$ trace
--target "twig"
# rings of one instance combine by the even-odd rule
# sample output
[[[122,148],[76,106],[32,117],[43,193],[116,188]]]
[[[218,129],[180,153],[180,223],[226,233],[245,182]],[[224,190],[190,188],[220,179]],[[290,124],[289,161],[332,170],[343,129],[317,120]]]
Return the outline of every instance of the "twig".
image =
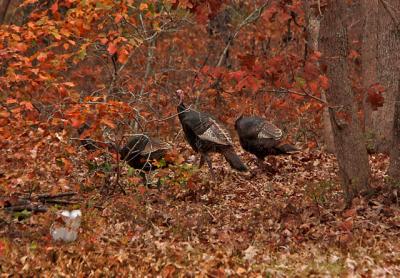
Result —
[[[343,107],[341,106],[332,106],[326,101],[318,97],[313,95],[309,92],[303,88],[302,87],[302,91],[303,93],[293,90],[284,88],[280,88],[276,89],[263,90],[266,92],[281,93],[289,93],[305,97],[308,97],[313,99],[324,104],[328,108],[333,109],[337,109]]]
[[[207,212],[212,218],[214,222],[217,222],[217,218],[211,213],[210,209],[206,206],[203,207],[205,207]]]
[[[322,16],[321,4],[320,0],[317,1],[318,7],[318,11],[320,16]]]
[[[221,66],[225,56],[229,49],[233,41],[237,36],[242,28],[247,25],[254,22],[259,18],[266,7],[269,3],[269,0],[257,9],[256,9],[239,24],[234,33],[229,39],[222,53],[216,66],[218,67]]]
[[[199,75],[199,74],[206,64],[210,56],[210,52],[208,52],[206,57],[204,61],[201,66],[196,73],[193,78],[191,89],[192,87],[192,91],[193,90],[196,80]],[[197,108],[199,104],[200,96],[199,92],[196,97],[195,104],[195,108]]]

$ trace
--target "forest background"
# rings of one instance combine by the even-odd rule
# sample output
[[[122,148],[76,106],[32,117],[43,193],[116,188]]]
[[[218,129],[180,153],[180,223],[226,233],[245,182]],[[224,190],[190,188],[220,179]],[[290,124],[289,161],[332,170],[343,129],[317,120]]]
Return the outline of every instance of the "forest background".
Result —
[[[0,4],[0,133],[1,231],[0,238],[1,272],[10,274],[65,273],[120,275],[125,272],[166,276],[187,275],[221,276],[232,275],[335,275],[359,273],[366,275],[394,275],[400,271],[398,257],[400,218],[398,203],[400,171],[400,119],[399,22],[400,4],[397,0],[351,1],[299,1],[176,0],[120,1],[33,0],[19,1],[3,0]],[[263,116],[284,130],[287,140],[301,146],[302,154],[285,157],[271,158],[279,172],[274,174],[259,173],[251,179],[221,165],[216,167],[220,177],[217,183],[210,182],[207,171],[197,168],[193,162],[193,153],[184,141],[176,112],[175,89],[183,89],[187,95],[186,102],[198,110],[210,112],[233,132],[234,121],[241,113]],[[145,188],[136,172],[122,164],[117,156],[104,147],[89,153],[80,146],[79,140],[88,136],[100,144],[111,142],[122,146],[129,135],[146,131],[173,145],[168,158],[174,165],[154,173],[154,178],[162,181],[159,189]],[[49,229],[59,210],[65,208],[80,208],[83,212],[83,222],[77,243],[65,244],[51,241]],[[42,195],[55,196],[63,192],[74,192],[73,199],[58,199],[54,206]],[[253,169],[254,159],[248,154],[240,153]],[[89,122],[91,127],[79,136],[77,129]]]

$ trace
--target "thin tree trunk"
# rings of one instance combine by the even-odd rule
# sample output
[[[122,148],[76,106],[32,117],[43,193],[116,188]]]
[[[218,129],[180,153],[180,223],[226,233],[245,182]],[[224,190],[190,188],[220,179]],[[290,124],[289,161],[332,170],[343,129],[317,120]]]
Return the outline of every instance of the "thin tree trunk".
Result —
[[[5,19],[7,14],[8,9],[9,11],[9,5],[10,7],[11,0],[2,0],[0,6],[0,24],[1,24],[5,23]]]
[[[313,10],[310,6],[309,0],[305,0],[303,3],[303,8],[305,12],[306,34],[306,40],[305,58],[305,62],[307,59],[313,52],[318,51],[318,40],[320,29],[320,19],[315,15],[319,12]],[[326,151],[334,154],[334,142],[332,128],[330,120],[328,108],[324,108],[323,113],[323,134]],[[326,95],[325,91],[321,91],[321,98],[326,101]]]
[[[339,168],[339,173],[344,192],[347,205],[350,205],[353,198],[363,191],[369,188],[369,169],[368,156],[359,120],[357,114],[357,105],[349,78],[349,67],[347,59],[349,52],[347,28],[348,30],[348,1],[344,0],[331,1],[321,22],[320,37],[320,43],[319,45],[323,55],[321,62],[322,67],[327,69],[327,73],[330,80],[330,87],[327,92],[326,97],[331,107],[336,107],[330,109],[329,113],[333,131],[336,156],[338,160]]]
[[[397,87],[397,72],[399,55],[398,55],[400,39],[399,38],[399,27],[396,28],[396,23],[392,17],[392,15],[399,17],[400,0],[362,0],[362,6],[363,16],[365,20],[362,43],[362,64],[363,86],[365,90],[369,89],[371,85],[378,83],[385,87],[384,98],[385,100],[383,106],[374,111],[372,106],[367,100],[367,93],[364,101],[365,125],[366,138],[368,139],[368,148],[376,152],[389,152],[391,142],[393,125],[394,109]]]
[[[365,89],[368,89],[373,84],[377,83],[377,57],[378,35],[377,17],[378,15],[378,0],[362,0],[361,3],[363,19],[364,19],[361,51],[362,75],[362,84]],[[373,126],[372,113],[373,112],[372,107],[368,102],[368,95],[366,91],[363,100],[364,115],[365,137],[366,137],[368,150],[375,152],[375,134]]]
[[[394,118],[393,133],[391,150],[390,155],[390,163],[388,171],[391,183],[395,185],[400,186],[400,72],[399,70],[398,81],[395,107]]]

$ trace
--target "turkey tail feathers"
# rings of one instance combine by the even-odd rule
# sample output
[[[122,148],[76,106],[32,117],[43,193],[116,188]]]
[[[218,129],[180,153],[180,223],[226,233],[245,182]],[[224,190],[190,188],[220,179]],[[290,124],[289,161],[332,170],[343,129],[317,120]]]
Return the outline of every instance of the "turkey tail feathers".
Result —
[[[239,171],[246,171],[248,170],[246,166],[241,160],[239,156],[237,155],[233,149],[234,148],[228,148],[221,152],[225,158],[231,166],[233,168]]]

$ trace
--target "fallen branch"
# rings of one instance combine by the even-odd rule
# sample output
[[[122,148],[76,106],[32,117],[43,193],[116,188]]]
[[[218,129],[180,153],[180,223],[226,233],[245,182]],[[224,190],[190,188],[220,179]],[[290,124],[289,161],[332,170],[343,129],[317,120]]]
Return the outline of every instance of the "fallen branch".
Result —
[[[6,207],[4,209],[11,212],[20,212],[25,210],[35,212],[45,212],[47,211],[47,207],[38,205],[34,205],[28,204],[30,205],[21,205]]]
[[[57,199],[53,200],[55,199],[51,199],[49,200],[45,200],[42,202],[46,203],[57,204],[64,205],[68,205],[76,204],[80,203],[76,201],[62,200]]]
[[[70,200],[56,199],[59,198],[75,196],[79,193],[71,191],[69,192],[64,192],[56,194],[47,194],[49,193],[42,194],[38,194],[33,196],[23,197],[19,198],[18,202],[14,205],[4,206],[4,210],[11,212],[20,212],[25,210],[33,212],[46,212],[49,208],[43,204],[49,203],[53,204],[68,205],[79,204],[79,202],[74,200]],[[39,204],[35,203],[39,202]]]
[[[77,192],[62,192],[64,193],[54,194],[41,194],[37,195],[37,198],[40,199],[52,199],[56,198],[67,197],[77,195]]]

